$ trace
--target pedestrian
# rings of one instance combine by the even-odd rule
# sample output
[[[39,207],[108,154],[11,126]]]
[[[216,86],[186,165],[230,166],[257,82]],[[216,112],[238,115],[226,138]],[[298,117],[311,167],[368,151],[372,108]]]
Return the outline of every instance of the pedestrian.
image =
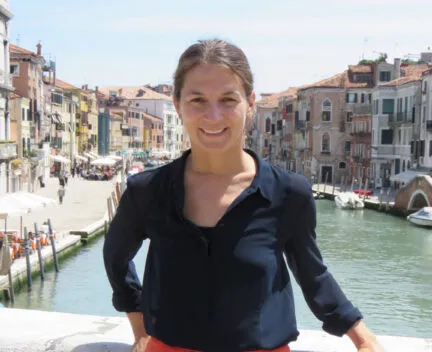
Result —
[[[60,185],[57,194],[58,192],[59,202],[61,204],[63,203],[63,199],[65,195],[65,187],[62,185]]]
[[[298,337],[291,283],[284,256],[300,286],[311,310],[323,323],[323,330],[339,336],[347,334],[360,352],[382,351],[375,337],[364,324],[362,314],[346,297],[324,264],[316,242],[315,226],[316,222],[315,204],[309,182],[303,177],[267,163],[251,150],[244,149],[246,126],[253,114],[255,98],[252,73],[247,59],[242,50],[226,41],[211,39],[190,46],[181,56],[174,77],[174,105],[190,138],[191,149],[169,164],[130,177],[106,236],[103,250],[105,267],[113,292],[113,306],[119,311],[126,312],[134,334],[133,352],[236,351],[290,351],[287,345]],[[142,287],[132,260],[145,238],[150,240]]]

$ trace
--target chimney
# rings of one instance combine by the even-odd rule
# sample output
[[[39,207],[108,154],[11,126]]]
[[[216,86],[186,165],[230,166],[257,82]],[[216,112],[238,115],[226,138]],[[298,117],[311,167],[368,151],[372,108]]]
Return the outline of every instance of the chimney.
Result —
[[[42,46],[40,42],[36,45],[37,49],[37,56],[41,56],[41,52]]]
[[[95,88],[96,94],[99,90],[99,87],[97,86],[95,86]]]
[[[394,65],[395,79],[400,78],[401,72],[401,59],[399,58],[394,58]]]

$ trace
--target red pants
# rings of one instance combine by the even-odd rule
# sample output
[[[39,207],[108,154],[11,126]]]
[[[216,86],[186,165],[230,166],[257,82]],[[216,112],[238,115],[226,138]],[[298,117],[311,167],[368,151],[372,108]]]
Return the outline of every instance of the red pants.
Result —
[[[149,341],[146,350],[146,352],[200,352],[194,350],[178,347],[172,347],[165,344],[159,340],[152,337]],[[263,350],[249,351],[252,352],[290,352],[290,348],[288,346],[284,346],[273,350]]]

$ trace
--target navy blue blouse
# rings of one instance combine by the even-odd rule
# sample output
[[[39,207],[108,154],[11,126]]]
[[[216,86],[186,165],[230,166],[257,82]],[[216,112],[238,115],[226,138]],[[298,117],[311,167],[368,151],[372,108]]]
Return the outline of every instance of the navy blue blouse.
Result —
[[[130,177],[116,213],[107,233],[103,251],[106,271],[113,290],[113,305],[120,312],[143,312],[146,332],[169,345],[209,352],[274,349],[294,341],[298,336],[291,283],[284,256],[302,290],[310,309],[323,323],[323,329],[331,334],[342,336],[362,315],[346,297],[324,264],[316,242],[316,209],[310,185],[304,177],[269,164],[248,150],[257,162],[257,172],[250,186],[235,200],[214,228],[201,229],[183,216],[185,162],[191,151],[169,164]],[[142,287],[132,260],[146,238],[150,243]]]

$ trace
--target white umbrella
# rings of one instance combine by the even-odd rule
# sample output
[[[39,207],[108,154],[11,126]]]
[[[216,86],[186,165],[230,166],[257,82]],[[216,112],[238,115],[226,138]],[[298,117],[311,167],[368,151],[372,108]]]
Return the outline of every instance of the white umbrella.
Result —
[[[92,165],[96,165],[96,166],[100,165],[104,165],[109,166],[116,164],[116,160],[108,158],[100,158],[102,159],[97,159],[92,161],[90,164]]]
[[[75,158],[80,160],[83,161],[87,162],[88,160],[86,157],[82,156],[77,154],[77,155],[74,156]]]
[[[111,155],[107,156],[107,158],[112,159],[117,161],[121,161],[123,158],[120,156]]]
[[[69,164],[70,162],[70,160],[69,159],[59,155],[50,155],[50,158],[55,161],[62,163]]]

